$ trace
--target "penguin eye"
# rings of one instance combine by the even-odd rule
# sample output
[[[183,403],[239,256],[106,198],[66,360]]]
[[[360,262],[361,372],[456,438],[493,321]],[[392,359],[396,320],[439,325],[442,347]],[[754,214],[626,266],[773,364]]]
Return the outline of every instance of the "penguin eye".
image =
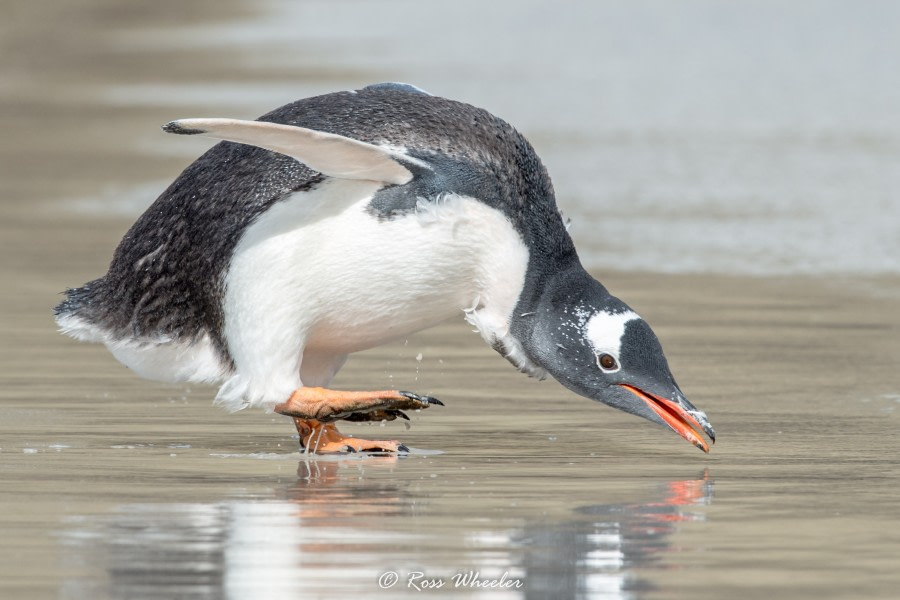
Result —
[[[616,360],[611,354],[605,353],[597,356],[597,361],[598,365],[605,371],[609,371],[617,369],[618,365]]]

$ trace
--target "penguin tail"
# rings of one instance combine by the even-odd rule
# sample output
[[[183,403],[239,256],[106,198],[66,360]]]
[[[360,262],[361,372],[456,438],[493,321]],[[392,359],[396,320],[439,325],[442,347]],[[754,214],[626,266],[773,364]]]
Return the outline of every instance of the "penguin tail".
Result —
[[[61,332],[81,341],[96,342],[104,341],[108,336],[106,328],[102,326],[93,315],[98,293],[103,283],[102,278],[88,283],[81,287],[68,289],[65,293],[65,299],[53,309],[54,318]]]

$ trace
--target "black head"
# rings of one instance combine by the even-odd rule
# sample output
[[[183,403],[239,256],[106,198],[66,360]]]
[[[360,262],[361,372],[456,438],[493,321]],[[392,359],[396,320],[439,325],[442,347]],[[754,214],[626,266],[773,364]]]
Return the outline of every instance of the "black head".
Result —
[[[580,268],[557,277],[548,285],[533,311],[516,319],[514,330],[529,357],[565,386],[579,394],[670,428],[699,448],[709,451],[698,430],[703,430],[714,442],[715,434],[705,414],[688,402],[672,375],[658,338],[644,320]]]

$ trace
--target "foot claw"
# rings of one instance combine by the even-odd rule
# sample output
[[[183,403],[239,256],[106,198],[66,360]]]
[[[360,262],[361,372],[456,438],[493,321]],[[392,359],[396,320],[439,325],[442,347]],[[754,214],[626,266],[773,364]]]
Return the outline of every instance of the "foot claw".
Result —
[[[429,396],[424,396],[416,394],[412,392],[404,391],[400,391],[397,393],[409,399],[420,403],[424,405],[420,408],[425,408],[430,405],[437,405],[444,406],[444,403],[436,398]]]

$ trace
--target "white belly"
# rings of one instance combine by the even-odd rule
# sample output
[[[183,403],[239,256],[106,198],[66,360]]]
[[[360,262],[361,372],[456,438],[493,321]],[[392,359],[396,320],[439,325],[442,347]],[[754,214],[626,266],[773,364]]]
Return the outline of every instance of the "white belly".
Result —
[[[235,252],[226,280],[225,335],[238,372],[221,390],[218,400],[232,406],[236,403],[270,404],[282,401],[301,384],[299,370],[303,355],[338,356],[365,349],[436,324],[477,304],[492,308],[494,321],[508,322],[524,279],[528,254],[516,232],[504,215],[476,200],[454,196],[439,201],[421,202],[417,213],[382,220],[366,210],[377,183],[331,179],[310,192],[299,192],[274,206],[246,231]]]

